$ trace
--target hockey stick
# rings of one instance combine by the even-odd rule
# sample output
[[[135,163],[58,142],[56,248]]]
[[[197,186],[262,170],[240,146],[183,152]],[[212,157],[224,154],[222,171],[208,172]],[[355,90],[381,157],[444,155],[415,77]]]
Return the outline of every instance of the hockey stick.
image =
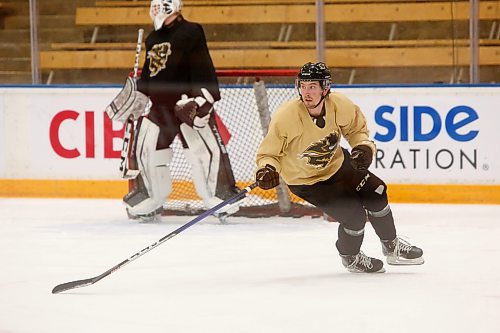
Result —
[[[214,213],[225,206],[244,198],[248,192],[257,187],[257,183],[253,183],[239,192],[239,193],[223,202],[206,211],[197,217],[173,231],[162,238],[123,261],[100,275],[92,278],[64,283],[53,288],[52,293],[55,294],[72,289],[83,287],[94,284],[114,272],[148,252],[195,224]]]
[[[139,170],[133,169],[129,169],[129,165],[131,158],[130,154],[132,150],[132,145],[135,140],[135,125],[132,115],[126,120],[126,126],[124,134],[123,143],[120,159],[121,159],[119,169],[121,173],[123,179],[132,179],[136,178],[139,173]],[[138,36],[135,56],[133,78],[134,82],[137,82],[139,64],[140,60],[140,54],[142,46],[142,42],[144,33],[144,29],[138,29]],[[136,168],[136,163],[134,163],[133,167]]]
[[[140,59],[140,54],[142,46],[142,42],[144,33],[144,28],[143,30],[142,28],[138,30],[138,38],[136,46],[136,51],[134,65],[133,79],[136,80],[137,80],[138,75],[138,71]]]

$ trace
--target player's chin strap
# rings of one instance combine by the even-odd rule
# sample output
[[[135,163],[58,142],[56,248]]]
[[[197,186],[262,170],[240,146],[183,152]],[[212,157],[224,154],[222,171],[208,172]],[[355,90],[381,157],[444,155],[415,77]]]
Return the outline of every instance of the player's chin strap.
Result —
[[[326,97],[326,93],[324,96],[323,94],[320,100],[313,108],[314,109],[318,107],[324,100]]]
[[[305,109],[314,109],[318,107],[324,100],[328,94],[327,92],[326,94],[321,97],[319,102],[313,107],[312,108],[308,108],[305,104],[303,105],[307,108]],[[303,98],[301,94],[300,97],[300,98],[303,103]]]

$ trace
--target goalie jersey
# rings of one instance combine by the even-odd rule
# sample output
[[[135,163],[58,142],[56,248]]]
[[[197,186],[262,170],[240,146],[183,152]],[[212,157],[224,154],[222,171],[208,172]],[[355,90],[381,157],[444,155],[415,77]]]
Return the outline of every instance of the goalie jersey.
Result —
[[[201,88],[206,88],[217,102],[220,98],[220,94],[215,70],[209,54],[203,29],[200,24],[190,22],[180,16],[170,24],[150,33],[146,40],[146,58],[138,85],[138,90],[149,96],[154,105],[160,105],[165,107],[172,113],[176,102],[181,99],[181,95],[196,96],[201,95]]]

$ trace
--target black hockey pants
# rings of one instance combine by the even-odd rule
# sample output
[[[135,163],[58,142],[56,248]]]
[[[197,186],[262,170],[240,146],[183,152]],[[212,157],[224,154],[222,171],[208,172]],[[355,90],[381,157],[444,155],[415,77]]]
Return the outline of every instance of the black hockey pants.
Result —
[[[312,204],[339,222],[337,248],[341,254],[357,254],[360,250],[364,234],[364,229],[368,214],[368,218],[380,239],[391,240],[395,238],[396,234],[393,217],[389,206],[386,192],[387,188],[383,181],[369,171],[359,171],[354,169],[349,162],[350,153],[343,148],[344,160],[340,169],[329,179],[310,185],[289,185],[290,189],[294,194]]]

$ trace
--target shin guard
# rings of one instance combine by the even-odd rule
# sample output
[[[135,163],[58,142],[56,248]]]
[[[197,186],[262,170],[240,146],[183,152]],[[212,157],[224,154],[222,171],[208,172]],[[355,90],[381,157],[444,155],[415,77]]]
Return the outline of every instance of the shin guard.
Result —
[[[159,150],[156,149],[159,132],[159,127],[148,119],[144,117],[137,130],[137,142],[134,146],[138,167],[140,174],[136,179],[136,183],[133,189],[124,197],[124,201],[130,214],[140,216],[148,215],[162,208],[166,198],[170,193],[172,188],[172,181],[169,166],[172,156],[172,150],[168,148]]]
[[[199,130],[195,130],[183,123],[180,128],[187,146],[184,150],[185,158],[191,166],[193,180],[196,191],[203,201],[206,208],[213,207],[238,192],[234,183],[234,179],[230,165],[226,163],[224,158],[228,159],[227,154],[223,145],[217,141],[210,124]],[[233,214],[239,209],[237,204],[225,207],[220,213]]]

